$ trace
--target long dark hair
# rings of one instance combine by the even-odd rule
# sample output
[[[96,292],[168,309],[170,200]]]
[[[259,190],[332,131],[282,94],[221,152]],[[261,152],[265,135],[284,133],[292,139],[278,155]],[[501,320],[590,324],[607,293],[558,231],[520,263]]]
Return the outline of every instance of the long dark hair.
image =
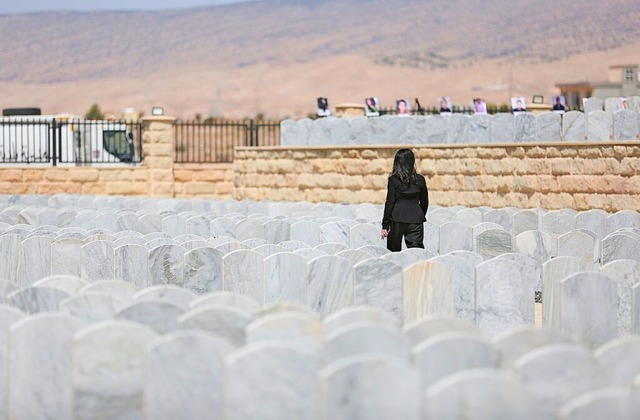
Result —
[[[396,152],[394,159],[393,168],[391,176],[395,175],[405,184],[417,184],[417,177],[415,165],[415,157],[413,152],[409,149],[401,149]]]

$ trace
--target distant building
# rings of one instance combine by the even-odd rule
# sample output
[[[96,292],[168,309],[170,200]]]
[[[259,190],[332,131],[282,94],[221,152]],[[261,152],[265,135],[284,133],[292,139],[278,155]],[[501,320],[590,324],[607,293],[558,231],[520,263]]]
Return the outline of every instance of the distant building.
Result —
[[[560,94],[565,96],[567,105],[569,109],[582,109],[582,98],[596,97],[604,100],[611,97],[628,97],[640,94],[640,81],[638,77],[638,65],[615,65],[609,67],[608,78],[608,82],[594,83],[587,82],[569,83],[559,83],[555,85],[560,91]]]

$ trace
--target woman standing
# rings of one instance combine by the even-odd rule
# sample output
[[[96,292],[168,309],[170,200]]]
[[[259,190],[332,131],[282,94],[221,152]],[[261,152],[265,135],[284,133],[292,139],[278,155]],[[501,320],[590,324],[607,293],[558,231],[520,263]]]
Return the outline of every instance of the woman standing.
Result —
[[[394,158],[393,169],[388,179],[387,193],[382,224],[381,238],[387,238],[387,248],[394,252],[401,251],[403,235],[407,247],[424,248],[424,228],[423,224],[426,220],[425,216],[428,208],[428,192],[425,178],[416,172],[415,157],[411,149],[399,149]]]

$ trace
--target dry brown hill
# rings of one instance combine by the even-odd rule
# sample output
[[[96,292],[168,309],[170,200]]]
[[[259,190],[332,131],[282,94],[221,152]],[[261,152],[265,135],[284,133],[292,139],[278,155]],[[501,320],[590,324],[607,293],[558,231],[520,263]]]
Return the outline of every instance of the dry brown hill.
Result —
[[[494,102],[506,101],[507,92],[495,86],[509,84],[511,94],[552,94],[554,82],[605,78],[607,65],[640,61],[640,3],[636,0],[580,1],[534,0],[512,1],[496,0],[317,0],[267,0],[258,2],[172,11],[142,12],[46,13],[0,16],[0,107],[35,105],[54,111],[84,112],[94,101],[114,112],[131,105],[146,110],[153,104],[164,105],[168,113],[185,117],[212,113],[240,116],[262,112],[272,116],[303,115],[312,110],[314,96],[327,95],[332,103],[361,100],[366,95],[378,95],[384,105],[396,97],[422,97],[428,102],[437,95],[451,95],[456,103],[467,103],[471,97],[481,94]]]

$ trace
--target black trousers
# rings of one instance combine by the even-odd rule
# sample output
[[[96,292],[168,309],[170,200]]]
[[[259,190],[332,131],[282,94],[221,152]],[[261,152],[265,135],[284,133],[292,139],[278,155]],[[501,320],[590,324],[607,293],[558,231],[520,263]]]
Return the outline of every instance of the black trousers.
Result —
[[[407,248],[424,248],[424,227],[423,223],[413,223],[391,222],[390,229],[387,239],[387,248],[393,252],[399,252],[402,248],[402,241],[403,235]]]

